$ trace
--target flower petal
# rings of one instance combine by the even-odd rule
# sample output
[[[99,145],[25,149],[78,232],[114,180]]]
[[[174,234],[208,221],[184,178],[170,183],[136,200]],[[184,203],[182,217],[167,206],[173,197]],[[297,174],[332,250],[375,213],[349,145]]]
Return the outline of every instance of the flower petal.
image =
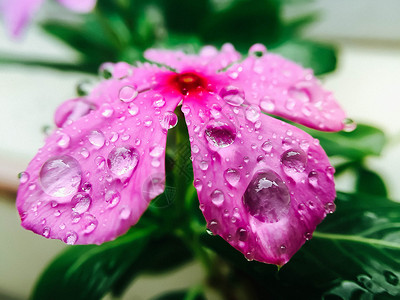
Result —
[[[144,68],[136,68],[133,76],[120,80],[111,79],[101,83],[87,98],[90,103],[95,103],[98,108],[63,124],[63,128],[57,130],[47,138],[45,145],[30,163],[26,171],[22,176],[17,198],[17,205],[24,227],[49,238],[59,239],[69,244],[101,243],[110,240],[123,233],[137,221],[152,199],[163,192],[165,179],[164,160],[167,130],[171,115],[181,98],[171,98],[161,103],[160,96],[156,91],[148,90],[137,94],[136,87],[144,82],[143,76],[152,73]]]
[[[58,2],[69,9],[74,11],[76,12],[85,13],[90,12],[94,8],[96,4],[96,0],[57,0]]]
[[[0,12],[3,16],[6,28],[11,35],[15,37],[19,36],[24,28],[31,19],[33,15],[40,7],[44,0],[11,0],[13,1],[5,0],[0,1]]]
[[[234,62],[239,60],[241,56],[234,48],[231,44],[224,44],[219,52],[214,46],[206,46],[202,48],[199,55],[192,55],[186,54],[182,51],[150,49],[146,51],[144,55],[146,59],[168,66],[174,69],[178,72],[183,71],[188,67],[199,70],[205,69],[209,72],[213,72],[225,68]]]
[[[344,122],[345,114],[336,101],[332,93],[324,90],[310,69],[305,69],[298,65],[275,54],[268,54],[263,45],[257,44],[250,48],[248,57],[240,63],[234,65],[226,71],[227,75],[232,79],[232,85],[243,89],[245,94],[246,100],[251,104],[259,105],[261,109],[265,112],[279,116],[315,129],[327,131],[338,131],[344,128]],[[262,56],[257,57],[257,54]]]
[[[201,209],[212,232],[221,236],[249,259],[280,265],[284,265],[312,234],[316,227],[328,213],[334,209],[335,192],[333,178],[333,170],[325,153],[316,140],[298,128],[260,113],[258,106],[228,106],[217,94],[203,94],[201,101],[195,97],[186,99],[182,107],[186,119],[191,140],[194,174],[194,184],[198,192]]]

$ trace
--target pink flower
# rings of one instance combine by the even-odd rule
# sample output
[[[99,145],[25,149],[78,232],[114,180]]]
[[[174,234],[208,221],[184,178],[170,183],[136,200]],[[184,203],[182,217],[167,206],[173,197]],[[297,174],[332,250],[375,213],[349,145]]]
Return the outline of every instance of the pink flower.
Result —
[[[3,17],[6,27],[12,36],[19,36],[23,29],[32,18],[33,16],[40,7],[45,0],[0,0],[0,13]],[[96,0],[56,0],[61,4],[71,10],[82,13],[88,12],[92,10],[96,4]]]
[[[298,128],[264,114],[260,110],[318,129],[329,131],[342,129],[345,116],[330,92],[324,91],[311,72],[275,54],[267,54],[265,48],[258,44],[250,48],[249,56],[243,60],[230,44],[225,44],[219,53],[214,47],[204,47],[198,56],[164,50],[148,50],[144,55],[151,61],[167,65],[175,71],[147,63],[131,66],[123,62],[112,65],[112,78],[101,82],[88,96],[65,102],[56,112],[55,121],[59,129],[53,133],[22,175],[17,200],[17,205],[24,227],[48,238],[60,239],[69,244],[103,243],[122,234],[138,221],[152,199],[163,192],[165,183],[164,157],[168,130],[176,125],[178,118],[173,112],[180,103],[190,137],[194,175],[194,185],[197,190],[201,209],[211,231],[221,236],[249,259],[282,265],[302,246],[325,216],[334,210],[335,191],[333,177],[334,170],[318,141]]]

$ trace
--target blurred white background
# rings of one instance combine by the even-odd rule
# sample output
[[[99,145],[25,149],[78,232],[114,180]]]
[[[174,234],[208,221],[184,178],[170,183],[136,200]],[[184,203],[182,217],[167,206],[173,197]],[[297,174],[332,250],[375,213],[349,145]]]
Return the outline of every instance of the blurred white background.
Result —
[[[398,171],[400,167],[400,30],[400,0],[384,0],[380,1],[368,0],[319,0],[305,7],[298,5],[286,11],[286,15],[298,14],[300,10],[308,11],[310,8],[320,12],[321,20],[307,29],[306,35],[319,40],[336,44],[340,50],[338,70],[323,79],[326,87],[334,92],[338,100],[351,118],[360,122],[365,122],[382,128],[386,132],[390,142],[382,157],[369,159],[370,166],[381,173],[388,185],[391,198],[400,201],[400,186],[398,182]],[[64,73],[46,69],[0,65],[0,244],[0,299],[26,299],[36,279],[45,266],[64,246],[61,242],[44,239],[20,228],[18,215],[14,207],[12,196],[18,185],[17,174],[25,168],[43,142],[43,126],[52,125],[52,119],[55,108],[63,101],[74,96],[76,83],[89,76],[77,73]],[[0,53],[18,53],[32,57],[65,61],[76,58],[76,54],[57,41],[45,36],[33,25],[19,42],[11,41],[0,27]],[[158,289],[167,288],[173,281],[176,287],[184,287],[200,281],[202,277],[202,271],[196,264],[179,272],[172,277],[146,278],[139,280],[129,292],[125,299],[147,299],[157,293]],[[337,183],[339,189],[344,190],[350,188],[345,179]]]

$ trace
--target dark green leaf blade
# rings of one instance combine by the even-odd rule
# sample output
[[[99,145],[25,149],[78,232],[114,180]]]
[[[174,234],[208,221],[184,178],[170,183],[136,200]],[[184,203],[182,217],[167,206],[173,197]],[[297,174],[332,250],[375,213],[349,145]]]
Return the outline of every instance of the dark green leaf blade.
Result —
[[[147,243],[148,237],[153,230],[145,229],[133,229],[125,235],[111,242],[105,243],[99,246],[95,245],[83,245],[73,246],[68,248],[50,264],[38,280],[31,298],[35,300],[55,299],[55,294],[57,299],[100,299],[110,290],[113,285],[126,271],[138,257]]]
[[[164,294],[154,298],[151,299],[153,300],[206,300],[206,299],[203,294],[199,291],[195,290],[183,290],[179,291],[176,291],[168,292]]]
[[[387,189],[384,180],[375,172],[367,169],[361,166],[357,171],[357,178],[356,189],[358,193],[362,193],[385,197],[387,196]]]

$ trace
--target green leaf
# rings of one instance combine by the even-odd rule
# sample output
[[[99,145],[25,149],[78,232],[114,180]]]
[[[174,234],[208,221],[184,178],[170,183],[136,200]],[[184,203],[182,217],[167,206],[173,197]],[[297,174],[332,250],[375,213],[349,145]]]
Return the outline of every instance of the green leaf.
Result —
[[[386,142],[386,139],[383,131],[377,128],[363,124],[358,124],[356,129],[351,132],[344,132],[344,131],[332,133],[318,131],[307,128],[303,126],[299,126],[315,138],[319,139],[322,146],[329,156],[337,155],[349,158],[353,160],[359,160],[369,155],[374,155],[379,156]]]
[[[300,64],[304,67],[313,69],[315,74],[319,75],[331,72],[335,70],[337,61],[336,56],[337,56],[335,47],[331,45],[324,44],[306,40],[291,39],[287,39],[284,43],[275,48],[272,48],[271,51],[279,54]]]
[[[339,193],[336,203],[337,211],[333,214],[328,216],[324,222],[318,226],[312,240],[308,241],[294,257],[278,272],[275,266],[268,265],[255,262],[247,263],[242,255],[219,238],[203,236],[203,241],[206,245],[226,258],[237,268],[246,274],[254,284],[254,288],[259,294],[262,300],[262,293],[270,295],[274,299],[320,299],[325,294],[340,295],[343,300],[358,299],[370,299],[368,295],[376,295],[378,299],[398,299],[400,295],[400,204],[389,200],[385,198],[365,195],[350,195]],[[365,296],[358,298],[352,297],[360,294]],[[329,296],[325,299],[337,299]]]
[[[383,197],[387,196],[387,189],[385,184],[382,178],[375,172],[367,169],[361,166],[357,171],[357,179],[356,188],[357,192],[379,196],[383,196]]]
[[[81,245],[69,247],[49,265],[39,279],[32,295],[32,300],[60,299],[100,299],[109,292],[114,285],[138,259],[147,242],[149,235],[155,230],[152,228],[145,228],[143,229],[134,229],[114,241],[105,243],[99,246],[95,245]]]
[[[168,292],[164,294],[154,298],[151,299],[153,300],[206,300],[206,299],[201,291],[197,289],[185,290]]]

